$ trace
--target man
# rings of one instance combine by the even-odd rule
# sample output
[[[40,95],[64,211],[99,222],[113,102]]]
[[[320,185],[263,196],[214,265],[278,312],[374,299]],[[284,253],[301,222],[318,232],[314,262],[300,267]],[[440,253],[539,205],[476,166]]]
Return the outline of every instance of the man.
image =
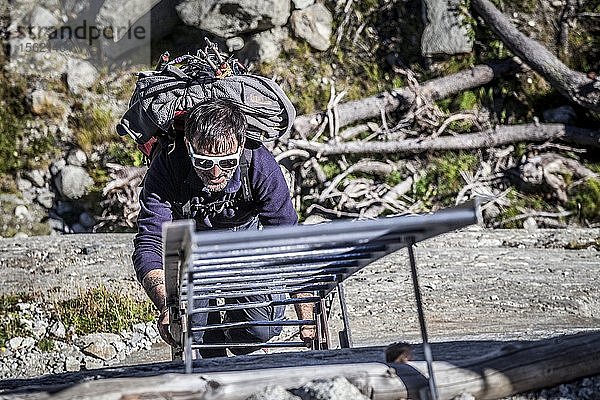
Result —
[[[160,312],[158,327],[162,338],[169,344],[176,344],[168,329],[169,316],[165,301],[165,286],[162,259],[162,224],[176,219],[195,218],[197,230],[228,229],[232,230],[249,229],[279,225],[293,225],[297,223],[297,215],[292,205],[288,188],[280,168],[271,153],[259,143],[246,143],[245,136],[247,125],[245,116],[236,104],[223,98],[203,101],[187,113],[185,133],[160,151],[149,167],[140,196],[140,212],[138,218],[138,233],[134,240],[133,262],[137,277],[148,295]],[[266,341],[279,333],[282,328],[264,327],[237,329],[231,332],[209,331],[205,334],[198,333],[194,339],[205,342]],[[229,317],[232,321],[279,319],[283,318],[284,307],[244,310],[230,313]],[[295,308],[299,319],[312,319],[312,304],[301,304]],[[300,333],[302,341],[310,342],[315,336],[315,326],[303,326]],[[218,315],[198,314],[193,323],[203,325],[214,320]],[[200,352],[203,357],[224,356],[224,351],[205,351]],[[257,298],[243,298],[238,301],[251,301],[262,300]]]

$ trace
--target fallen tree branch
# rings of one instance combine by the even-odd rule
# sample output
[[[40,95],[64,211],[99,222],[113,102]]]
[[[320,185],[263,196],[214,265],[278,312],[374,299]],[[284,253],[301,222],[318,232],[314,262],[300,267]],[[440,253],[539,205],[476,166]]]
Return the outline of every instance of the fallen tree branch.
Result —
[[[523,64],[513,59],[507,59],[502,61],[485,65],[478,65],[466,70],[440,78],[427,81],[419,86],[419,95],[428,97],[433,100],[441,99],[460,92],[466,90],[481,86],[488,83],[497,77],[516,72],[523,69]],[[338,118],[336,122],[338,129],[359,121],[380,116],[382,111],[392,111],[402,106],[408,106],[415,100],[417,93],[409,88],[400,88],[390,92],[384,92],[377,95],[358,100],[341,103],[337,106]],[[305,137],[311,132],[323,124],[327,117],[325,112],[316,113],[298,116],[294,123],[294,130],[298,136]]]
[[[490,28],[511,51],[547,80],[561,94],[577,104],[595,111],[600,111],[600,89],[597,81],[589,78],[584,74],[570,69],[545,47],[541,44],[522,33],[488,0],[472,0],[473,7]]]
[[[429,151],[454,150],[468,150],[494,147],[522,141],[535,142],[557,139],[593,147],[600,147],[600,131],[570,126],[562,124],[525,124],[500,126],[482,132],[424,139],[420,138],[383,142],[362,142],[358,141],[332,144],[317,143],[301,140],[290,140],[290,144],[294,147],[325,156],[345,154],[414,154]]]

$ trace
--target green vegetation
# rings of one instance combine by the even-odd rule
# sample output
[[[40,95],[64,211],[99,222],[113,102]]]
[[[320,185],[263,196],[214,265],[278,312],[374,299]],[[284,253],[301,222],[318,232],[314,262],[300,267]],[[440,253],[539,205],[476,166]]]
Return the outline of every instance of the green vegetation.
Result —
[[[17,77],[7,76],[5,72],[0,72],[0,79],[0,175],[11,174],[22,168],[24,160],[21,153],[20,144],[23,139],[26,120],[30,118],[26,110],[25,95],[27,88],[25,81]]]
[[[413,190],[413,196],[417,199],[423,201],[426,207],[431,208],[434,202],[444,206],[452,206],[455,202],[456,195],[465,183],[461,176],[461,172],[467,172],[474,173],[475,168],[479,165],[479,159],[475,154],[464,152],[448,153],[430,160],[430,164],[424,177],[415,183]]]
[[[14,337],[23,336],[27,335],[29,332],[20,324],[17,306],[20,303],[30,302],[33,297],[22,294],[20,295],[0,295],[0,320],[3,322],[0,325],[0,348],[5,347],[7,341]]]
[[[86,107],[76,113],[71,120],[71,124],[75,132],[75,141],[79,147],[87,153],[91,152],[94,147],[101,144],[106,144],[115,140],[116,134],[114,128],[116,118],[109,109],[98,107]]]
[[[77,334],[86,334],[98,332],[120,333],[136,323],[152,321],[155,317],[154,307],[148,300],[144,301],[135,300],[129,297],[109,291],[104,285],[82,293],[76,298],[57,303],[55,307],[58,317],[67,326],[72,326]]]
[[[500,228],[512,229],[521,228],[522,226],[523,220],[514,220],[514,218],[529,210],[542,211],[551,211],[552,207],[541,194],[531,194],[525,195],[517,191],[516,188],[512,188],[507,197],[510,201],[510,206],[502,211],[496,220],[500,223]]]
[[[567,205],[567,208],[576,212],[580,221],[599,222],[600,220],[600,180],[591,178],[587,180],[574,188]]]
[[[37,346],[41,351],[45,352],[49,352],[55,349],[55,342],[51,339],[47,338],[43,338],[38,341]]]

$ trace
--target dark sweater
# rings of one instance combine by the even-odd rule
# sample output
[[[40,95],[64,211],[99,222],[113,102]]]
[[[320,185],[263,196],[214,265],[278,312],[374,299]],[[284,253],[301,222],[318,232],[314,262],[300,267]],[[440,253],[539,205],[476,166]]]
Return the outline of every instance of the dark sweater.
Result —
[[[134,251],[132,257],[135,271],[139,282],[152,269],[162,269],[162,223],[184,218],[182,206],[197,197],[201,203],[208,203],[223,197],[223,193],[238,193],[237,198],[241,198],[241,175],[239,166],[223,192],[215,194],[208,191],[192,167],[182,140],[178,140],[173,151],[163,151],[155,157],[147,172],[139,198],[141,207],[138,218],[138,232],[134,240]],[[265,226],[284,225],[293,225],[297,223],[297,215],[292,205],[288,187],[279,166],[271,153],[262,145],[256,145],[252,150],[252,158],[249,170],[250,185],[253,199],[252,203],[238,202],[239,208],[226,208],[216,215],[196,218],[196,226],[197,230],[230,229],[241,226],[257,216],[261,225]]]

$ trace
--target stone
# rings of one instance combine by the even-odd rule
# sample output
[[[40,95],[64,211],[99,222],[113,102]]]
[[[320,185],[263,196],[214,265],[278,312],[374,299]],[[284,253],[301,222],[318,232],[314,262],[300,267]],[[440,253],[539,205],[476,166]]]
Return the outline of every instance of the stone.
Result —
[[[59,192],[62,197],[71,200],[78,199],[85,195],[94,182],[85,169],[81,167],[72,165],[66,165],[55,178],[54,182]]]
[[[556,123],[571,124],[575,122],[577,115],[573,107],[566,105],[555,108],[546,110],[543,113],[544,121],[550,123]]]
[[[464,21],[464,17],[459,13],[455,11],[460,7],[461,0],[437,1],[439,0],[424,0],[423,7],[425,7],[425,28],[421,40],[421,49],[422,55],[427,57],[439,54],[446,54],[450,55],[462,53],[467,53],[472,51],[473,41],[469,36]]]
[[[176,6],[177,11],[184,24],[207,31],[224,38],[229,38],[245,33],[258,32],[285,25],[290,15],[290,2],[278,0],[236,0],[225,2],[217,0],[185,0]]]
[[[84,228],[88,229],[92,228],[95,224],[95,218],[90,214],[86,212],[84,212],[80,214],[79,218],[79,222]]]
[[[74,223],[76,224],[71,225],[71,231],[74,233],[87,233],[88,231],[88,229],[83,226],[79,223]]]
[[[103,367],[104,365],[103,361],[97,358],[86,356],[84,360],[85,368],[86,369],[90,370],[91,369],[98,369]]]
[[[132,331],[135,333],[145,334],[146,330],[146,324],[144,323],[137,323],[132,326]]]
[[[57,93],[50,91],[38,89],[31,92],[31,101],[32,103],[31,110],[35,115],[46,116],[53,118],[61,119],[68,113],[69,109],[68,105],[63,101]]]
[[[150,324],[146,326],[145,332],[146,336],[150,338],[151,339],[157,338],[159,335],[159,334],[156,327],[155,328],[154,324]]]
[[[70,356],[66,357],[66,358],[64,367],[67,372],[76,372],[80,370],[81,368],[81,362],[77,358]]]
[[[50,171],[53,176],[56,176],[66,165],[66,160],[62,159],[59,159],[51,164]]]
[[[60,321],[56,321],[50,326],[49,331],[49,333],[53,336],[60,339],[65,339],[66,337],[66,328],[64,324]]]
[[[99,74],[96,68],[88,61],[71,58],[68,62],[67,80],[67,85],[70,91],[75,94],[79,94],[90,88],[95,83],[98,78]]]
[[[16,180],[17,189],[22,192],[24,192],[30,190],[33,186],[33,184],[29,180],[18,177]]]
[[[292,2],[294,9],[303,9],[314,4],[315,2],[315,0],[292,0]]]
[[[46,335],[46,334],[48,327],[48,321],[38,319],[33,321],[33,325],[31,329],[31,333],[33,334],[35,338],[39,339]]]
[[[523,228],[530,232],[534,231],[538,229],[538,226],[536,221],[533,217],[529,217],[525,219],[523,223]]]
[[[14,213],[15,217],[20,220],[31,220],[31,215],[28,209],[25,205],[19,205],[15,207]]]
[[[45,186],[46,181],[45,179],[45,175],[41,170],[35,169],[37,170],[26,171],[24,174],[25,177],[36,186],[41,188]]]
[[[238,36],[234,36],[236,37],[228,38],[226,41],[226,45],[228,49],[229,52],[232,52],[241,50],[245,45],[244,39]]]
[[[35,346],[35,339],[31,337],[16,337],[11,339],[8,341],[8,345],[7,347],[12,350],[16,350],[29,349]]]
[[[30,26],[34,28],[43,27],[43,28],[54,27],[59,27],[60,23],[59,19],[47,9],[38,5],[32,11],[30,15]]]
[[[290,36],[286,27],[278,27],[269,30],[261,32],[251,36],[246,45],[246,48],[243,54],[246,58],[254,61],[265,62],[272,62],[278,58],[282,50],[281,42]]]
[[[301,398],[295,395],[288,391],[284,388],[280,386],[268,386],[260,391],[249,396],[244,400],[301,400]]]
[[[115,339],[116,335],[110,334],[93,334],[85,336],[82,341],[88,345],[82,346],[82,352],[87,355],[106,361],[110,360],[116,357],[117,353],[115,347],[112,343],[120,339]]]
[[[68,165],[71,165],[83,167],[87,162],[87,156],[83,150],[79,149],[73,149],[75,150],[70,151],[67,157],[66,161]]]
[[[307,41],[311,46],[317,50],[324,51],[328,49],[330,45],[330,39],[332,32],[332,28],[333,18],[331,13],[322,3],[316,3],[304,9],[293,11],[290,18],[291,27],[294,35]]]
[[[359,400],[365,400],[370,399],[364,395],[344,377],[336,377],[332,379],[315,380],[304,385],[300,388],[293,391],[294,394],[300,397],[304,400],[344,400],[348,399]]]
[[[51,209],[53,207],[54,199],[54,193],[49,190],[44,190],[39,192],[36,198],[37,202],[41,205],[47,209]]]

